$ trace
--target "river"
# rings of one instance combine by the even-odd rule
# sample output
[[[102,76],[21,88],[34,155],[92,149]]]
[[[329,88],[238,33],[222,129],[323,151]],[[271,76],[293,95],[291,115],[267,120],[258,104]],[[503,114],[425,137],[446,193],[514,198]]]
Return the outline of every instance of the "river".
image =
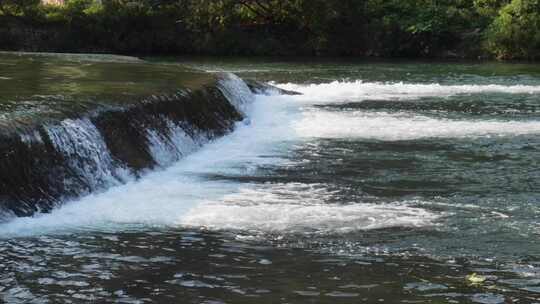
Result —
[[[162,168],[145,172],[140,178],[66,202],[46,214],[15,218],[0,224],[0,299],[7,303],[347,303],[540,303],[540,65],[526,64],[409,62],[372,62],[333,60],[221,59],[191,58],[187,59],[151,59],[158,64],[185,66],[209,72],[232,73],[244,79],[255,79],[302,95],[281,95],[273,91],[245,97],[252,100],[244,109],[247,118],[237,124],[234,132],[206,143],[202,148]],[[475,283],[467,278],[475,272],[482,279]]]

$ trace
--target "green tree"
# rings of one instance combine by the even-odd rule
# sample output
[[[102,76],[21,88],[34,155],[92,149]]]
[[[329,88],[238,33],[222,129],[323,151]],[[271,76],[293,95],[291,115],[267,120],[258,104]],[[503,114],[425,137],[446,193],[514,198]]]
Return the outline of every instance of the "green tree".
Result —
[[[504,59],[524,58],[531,59],[535,59],[540,58],[540,0],[514,0],[502,8],[490,27],[487,36],[487,44],[488,48],[497,58]]]

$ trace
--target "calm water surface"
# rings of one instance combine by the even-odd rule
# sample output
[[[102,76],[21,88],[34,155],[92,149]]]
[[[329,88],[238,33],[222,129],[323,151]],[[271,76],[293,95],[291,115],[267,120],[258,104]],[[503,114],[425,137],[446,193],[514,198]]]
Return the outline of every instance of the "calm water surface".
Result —
[[[299,96],[257,95],[246,120],[234,133],[210,144],[167,169],[153,171],[140,180],[69,203],[47,215],[13,220],[0,226],[0,300],[9,303],[427,303],[540,303],[540,66],[523,64],[406,63],[375,63],[332,61],[303,63],[268,60],[215,60],[191,59],[172,62],[212,72],[233,72],[241,77],[270,82],[282,88],[302,92]],[[465,278],[475,272],[486,280],[475,285]]]

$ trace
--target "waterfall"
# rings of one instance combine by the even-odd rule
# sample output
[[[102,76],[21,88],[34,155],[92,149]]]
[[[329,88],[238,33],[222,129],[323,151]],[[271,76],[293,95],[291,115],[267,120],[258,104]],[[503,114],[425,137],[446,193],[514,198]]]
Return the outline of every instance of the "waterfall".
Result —
[[[232,74],[219,74],[214,85],[207,85],[195,90],[183,90],[172,94],[154,95],[122,107],[109,108],[42,124],[18,134],[0,135],[0,155],[5,155],[0,160],[0,218],[12,213],[18,216],[28,216],[38,212],[47,212],[64,201],[121,184],[139,177],[149,170],[166,167],[195,151],[208,142],[232,131],[236,122],[243,120],[249,111],[249,106],[254,100],[254,95],[243,80]]]
[[[193,134],[190,136],[181,126],[176,124],[170,120],[162,117],[161,119],[165,122],[166,126],[163,134],[157,131],[152,129],[147,130],[147,138],[149,142],[149,147],[152,157],[157,164],[162,167],[166,167],[182,158],[183,157],[195,151],[208,141],[208,134]]]
[[[56,151],[62,154],[71,171],[87,185],[89,191],[95,190],[107,186],[113,186],[123,181],[128,173],[126,169],[122,170],[121,166],[115,163],[107,147],[101,134],[94,124],[87,118],[80,119],[65,119],[57,125],[49,126],[45,127],[48,137],[52,143]]]
[[[221,74],[221,78],[218,83],[218,86],[221,91],[233,106],[241,113],[246,114],[248,110],[249,105],[253,103],[255,97],[253,93],[245,82],[240,78],[234,74],[230,73]]]

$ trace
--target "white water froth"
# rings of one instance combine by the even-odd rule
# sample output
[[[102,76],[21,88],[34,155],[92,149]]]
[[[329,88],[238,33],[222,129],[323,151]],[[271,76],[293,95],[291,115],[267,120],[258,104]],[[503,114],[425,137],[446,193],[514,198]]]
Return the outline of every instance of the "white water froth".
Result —
[[[122,229],[126,227],[173,226],[182,226],[182,218],[190,208],[202,202],[213,200],[218,201],[227,194],[233,193],[241,187],[240,183],[208,179],[208,175],[240,175],[252,172],[255,166],[279,162],[279,156],[269,157],[272,150],[290,134],[290,124],[286,123],[288,116],[287,112],[280,111],[280,103],[272,103],[260,101],[249,112],[252,121],[248,124],[244,122],[239,123],[235,132],[205,145],[198,152],[188,155],[168,168],[149,173],[139,180],[112,188],[102,193],[91,194],[79,200],[67,203],[56,209],[51,214],[41,214],[27,218],[17,218],[0,226],[0,237],[43,234],[47,233],[68,232],[83,229],[97,230]],[[158,138],[157,143],[163,143],[163,138]],[[154,150],[156,158],[162,157]]]
[[[540,121],[508,121],[486,120],[461,120],[437,119],[419,115],[398,114],[379,112],[350,111],[338,112],[319,110],[309,110],[304,113],[303,118],[294,124],[294,129],[300,137],[323,138],[354,138],[384,140],[406,140],[428,138],[451,138],[504,136],[534,134],[540,134]]]
[[[540,134],[540,121],[519,121],[491,119],[487,120],[464,120],[440,119],[406,113],[394,113],[363,111],[333,111],[311,107],[313,105],[341,103],[352,101],[373,100],[407,100],[425,97],[445,97],[462,94],[497,93],[520,94],[540,94],[540,86],[516,85],[512,86],[494,85],[442,85],[438,84],[368,83],[360,81],[348,82],[336,82],[306,85],[294,84],[279,84],[280,88],[299,92],[304,95],[286,96],[302,107],[300,118],[293,123],[293,129],[298,137],[311,138],[356,138],[386,140],[405,140],[427,138],[449,138]]]
[[[297,101],[312,102],[336,102],[370,100],[404,100],[415,99],[425,97],[446,97],[463,94],[497,93],[518,94],[536,94],[540,93],[540,86],[522,85],[455,85],[427,84],[392,83],[370,82],[365,82],[359,80],[347,82],[334,81],[329,83],[304,85],[291,83],[276,85],[283,89],[299,92],[303,94],[296,97]]]
[[[191,227],[204,227],[209,229],[228,230],[238,230],[254,232],[289,233],[315,233],[319,234],[346,233],[355,231],[399,227],[424,227],[432,224],[439,216],[422,209],[412,207],[404,203],[384,204],[373,204],[353,202],[346,204],[338,204],[328,203],[327,200],[331,194],[323,185],[313,185],[293,183],[287,184],[269,184],[258,186],[245,187],[234,193],[226,195],[219,201],[204,202],[189,210],[186,215],[182,217],[181,225]]]
[[[356,231],[400,227],[425,227],[432,224],[439,217],[423,209],[410,207],[403,204],[385,204],[381,205],[352,203],[347,205],[335,205],[322,203],[317,205],[273,204],[262,203],[249,206],[242,206],[223,203],[221,204],[201,204],[190,211],[182,223],[190,227],[203,227],[220,230],[241,230],[255,232],[286,233],[314,233],[321,234],[348,233]]]
[[[159,118],[167,125],[166,132],[149,129],[145,132],[149,143],[149,149],[152,157],[157,164],[163,168],[167,167],[186,156],[196,151],[209,141],[210,135],[202,133],[187,134],[181,126],[164,117]],[[233,106],[242,114],[246,115],[254,101],[254,96],[243,80],[231,73],[223,73],[219,75],[218,87],[222,93]]]

